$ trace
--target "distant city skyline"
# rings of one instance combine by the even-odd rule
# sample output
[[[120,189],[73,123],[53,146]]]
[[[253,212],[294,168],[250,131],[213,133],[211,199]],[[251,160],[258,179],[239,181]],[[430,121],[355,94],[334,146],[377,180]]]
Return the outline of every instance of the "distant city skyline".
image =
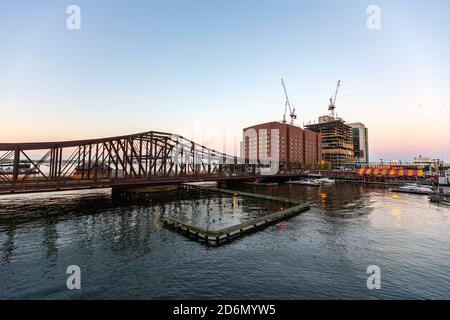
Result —
[[[450,58],[450,36],[450,1],[293,1],[175,1],[167,2],[145,1],[116,2],[102,1],[57,1],[21,2],[6,0],[0,3],[0,112],[2,119],[0,142],[15,142],[69,140],[111,136],[155,130],[182,134],[189,138],[199,137],[208,146],[230,153],[238,153],[243,128],[260,123],[281,120],[284,110],[284,94],[279,79],[285,79],[290,100],[297,107],[297,125],[317,121],[318,117],[328,113],[327,106],[338,80],[342,81],[335,112],[348,123],[361,122],[368,128],[370,161],[401,159],[406,162],[416,156],[437,157],[450,163]],[[68,5],[77,5],[81,10],[81,30],[69,30],[66,25]],[[381,22],[379,31],[367,28],[367,9],[371,4],[381,8]]]

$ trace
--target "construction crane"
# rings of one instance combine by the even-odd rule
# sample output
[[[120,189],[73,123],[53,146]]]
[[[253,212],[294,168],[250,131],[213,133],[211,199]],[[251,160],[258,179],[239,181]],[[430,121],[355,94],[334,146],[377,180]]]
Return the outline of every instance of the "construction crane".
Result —
[[[286,99],[285,106],[285,108],[283,118],[283,123],[286,123],[286,118],[287,108],[289,108],[290,116],[291,119],[290,124],[292,125],[294,124],[294,120],[297,119],[297,116],[295,112],[295,108],[292,107],[289,100],[286,87],[283,79],[281,79],[281,81],[284,91]]]
[[[330,97],[330,102],[328,110],[330,111],[330,116],[333,118],[335,118],[335,113],[334,111],[336,107],[335,105],[338,93],[340,86],[340,81],[341,83],[340,79],[337,84],[337,86],[335,91],[334,98],[332,97]]]

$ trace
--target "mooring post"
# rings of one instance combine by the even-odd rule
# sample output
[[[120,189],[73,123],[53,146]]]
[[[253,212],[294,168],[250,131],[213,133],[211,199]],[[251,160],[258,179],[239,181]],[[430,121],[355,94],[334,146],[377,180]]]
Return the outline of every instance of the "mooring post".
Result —
[[[20,149],[18,148],[16,148],[14,154],[14,158],[13,175],[13,185],[15,185],[18,180],[19,173],[20,155]]]

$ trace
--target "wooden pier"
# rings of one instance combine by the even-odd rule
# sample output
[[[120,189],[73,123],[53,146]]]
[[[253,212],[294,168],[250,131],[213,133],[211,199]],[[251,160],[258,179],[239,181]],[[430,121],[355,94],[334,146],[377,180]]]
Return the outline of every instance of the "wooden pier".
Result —
[[[232,241],[247,234],[252,233],[265,228],[278,222],[287,219],[310,209],[309,205],[302,204],[277,212],[276,212],[260,217],[251,220],[243,223],[216,231],[209,231],[202,228],[196,227],[170,217],[163,217],[163,222],[164,226],[168,227],[190,238],[201,242],[207,245],[218,246]]]

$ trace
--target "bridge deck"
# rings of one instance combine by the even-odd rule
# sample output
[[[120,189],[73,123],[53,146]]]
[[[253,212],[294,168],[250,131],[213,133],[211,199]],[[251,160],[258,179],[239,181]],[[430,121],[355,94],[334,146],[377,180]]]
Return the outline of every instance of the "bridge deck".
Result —
[[[103,188],[137,186],[150,186],[174,184],[180,184],[196,182],[223,181],[250,181],[256,179],[267,179],[271,178],[282,179],[298,178],[304,176],[303,174],[290,174],[270,176],[241,175],[237,176],[228,176],[215,174],[211,175],[203,174],[205,175],[193,175],[174,177],[161,177],[141,178],[119,179],[91,179],[77,180],[73,179],[59,180],[42,180],[36,181],[30,180],[15,184],[11,182],[7,183],[0,183],[0,195],[4,194],[19,193],[47,192],[75,190]]]

